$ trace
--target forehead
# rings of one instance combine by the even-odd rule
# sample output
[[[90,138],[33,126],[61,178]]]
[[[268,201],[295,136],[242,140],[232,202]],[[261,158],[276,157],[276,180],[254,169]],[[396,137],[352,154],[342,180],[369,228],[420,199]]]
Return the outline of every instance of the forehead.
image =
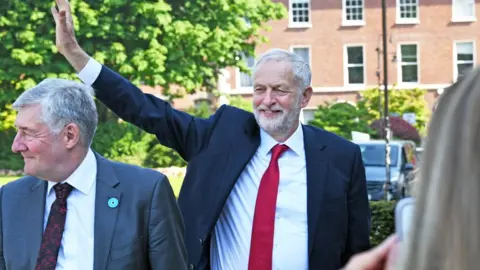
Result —
[[[254,75],[253,73],[254,84],[259,85],[257,84],[266,85],[277,85],[281,84],[288,85],[294,85],[294,78],[292,70],[292,66],[290,62],[271,60],[269,60],[260,64],[257,68]]]
[[[18,113],[15,122],[15,126],[18,128],[26,128],[30,129],[39,128],[43,126],[45,126],[44,125],[41,120],[41,109],[40,105],[29,105],[23,107],[18,110]]]

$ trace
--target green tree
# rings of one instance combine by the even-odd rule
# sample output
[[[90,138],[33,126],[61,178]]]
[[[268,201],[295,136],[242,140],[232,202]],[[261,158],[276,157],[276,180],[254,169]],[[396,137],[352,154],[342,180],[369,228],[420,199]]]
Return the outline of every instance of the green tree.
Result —
[[[71,0],[76,30],[77,39],[84,49],[100,62],[118,71],[134,83],[162,87],[166,96],[172,98],[197,91],[213,91],[221,68],[236,66],[246,71],[241,55],[252,55],[257,44],[265,41],[261,34],[264,29],[264,22],[283,18],[286,14],[286,10],[282,3],[274,3],[269,0],[186,0],[180,2],[171,0],[117,0],[113,1]],[[0,86],[2,90],[0,97],[0,105],[2,112],[25,89],[31,87],[46,77],[56,77],[76,79],[74,72],[65,59],[57,52],[54,42],[54,23],[50,13],[50,8],[55,1],[5,0],[0,6]],[[11,122],[11,114],[3,113],[0,117],[1,126],[7,126],[6,121]],[[181,91],[173,90],[172,86],[180,86]]]
[[[203,118],[207,118],[211,116],[213,112],[212,106],[209,100],[203,100],[201,101],[195,105],[187,109],[186,112],[196,117]]]
[[[242,109],[249,112],[253,112],[253,108],[252,103],[248,101],[244,98],[242,96],[238,95],[239,96],[232,96],[228,97],[229,103],[229,105]]]
[[[355,131],[367,133],[373,135],[373,130],[369,126],[368,112],[364,109],[357,108],[357,107],[345,102],[339,103],[334,103],[326,102],[328,103],[318,106],[318,107],[314,115],[314,119],[309,122],[310,125],[319,127],[343,137],[347,139],[351,139],[351,132]]]
[[[388,93],[389,95],[389,111],[390,115],[397,115],[401,116],[405,113],[415,113],[416,117],[416,122],[414,126],[421,134],[425,132],[426,126],[430,112],[427,105],[428,105],[424,97],[426,90],[418,89],[410,89],[406,90],[402,89],[390,89]],[[368,118],[372,121],[381,118],[380,109],[383,117],[384,100],[383,98],[384,92],[377,89],[370,89],[361,93],[362,97],[357,103],[357,106],[363,110],[368,112]]]
[[[376,89],[370,89],[361,92],[361,97],[355,106],[345,103],[337,103],[335,104],[329,103],[319,106],[310,124],[320,127],[349,139],[351,138],[351,131],[357,131],[367,133],[374,137],[380,137],[370,126],[373,121],[380,119],[380,110],[383,114],[383,92]],[[415,113],[416,117],[416,124],[413,126],[422,134],[424,134],[429,114],[427,103],[424,98],[426,91],[419,89],[399,90],[401,89],[391,89],[389,92],[389,109],[390,115],[397,115],[401,116],[405,113]]]
[[[100,62],[117,71],[137,85],[160,86],[170,101],[177,97],[198,91],[214,91],[219,73],[222,68],[234,66],[244,71],[248,70],[241,56],[252,56],[257,44],[267,41],[261,35],[266,29],[265,22],[285,17],[287,12],[283,4],[265,0],[123,0],[106,1],[85,0],[70,0],[74,18],[77,39],[83,48]],[[55,1],[4,0],[0,7],[0,131],[5,130],[5,134],[11,134],[15,114],[9,106],[21,92],[48,77],[56,77],[77,80],[74,71],[55,47],[54,22],[49,9]],[[154,136],[140,131],[135,127],[118,121],[117,117],[102,105],[98,104],[100,123],[93,147],[100,153],[110,158],[137,164],[150,164],[155,167],[184,164],[177,153],[169,151],[157,143]],[[3,160],[17,160],[8,149],[1,147],[0,154]]]

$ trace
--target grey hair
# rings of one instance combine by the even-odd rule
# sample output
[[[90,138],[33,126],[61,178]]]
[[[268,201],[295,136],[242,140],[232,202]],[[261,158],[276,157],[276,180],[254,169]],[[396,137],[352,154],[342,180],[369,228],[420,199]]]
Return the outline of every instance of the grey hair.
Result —
[[[80,142],[85,146],[91,146],[98,122],[98,114],[94,99],[94,90],[88,86],[78,82],[62,79],[55,79],[49,78],[44,80],[34,87],[22,93],[12,105],[13,109],[17,111],[23,107],[31,105],[40,104],[41,108],[41,119],[49,128],[55,134],[60,133],[63,128],[70,123],[74,123],[79,126],[80,134]]]
[[[274,48],[267,51],[258,58],[253,69],[253,74],[257,70],[259,66],[265,62],[270,61],[283,61],[291,63],[292,67],[293,76],[298,85],[300,93],[306,88],[311,85],[312,73],[309,64],[303,60],[300,56],[292,52],[286,50]]]

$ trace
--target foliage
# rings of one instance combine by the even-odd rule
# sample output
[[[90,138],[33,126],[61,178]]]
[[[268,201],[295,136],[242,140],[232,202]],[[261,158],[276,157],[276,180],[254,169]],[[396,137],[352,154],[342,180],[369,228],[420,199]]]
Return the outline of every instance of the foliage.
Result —
[[[145,159],[148,146],[148,139],[145,138],[148,134],[131,124],[121,121],[109,121],[99,125],[92,145],[92,149],[98,152],[105,157],[117,161],[138,165],[143,165],[143,160]]]
[[[368,110],[364,109],[361,109],[345,102],[346,103],[328,103],[319,106],[314,115],[314,119],[309,122],[309,124],[319,127],[348,139],[351,139],[351,132],[355,131],[373,134],[373,130],[369,126]]]
[[[249,112],[253,112],[253,107],[251,102],[249,102],[246,100],[241,96],[231,96],[233,97],[229,97],[229,105],[242,109]]]
[[[16,154],[11,151],[11,145],[13,141],[15,134],[15,129],[7,129],[9,130],[0,131],[0,170],[5,169],[15,170],[19,170],[23,169],[24,163],[21,154]]]
[[[410,140],[420,144],[421,138],[416,128],[406,121],[400,117],[396,116],[394,117],[390,117],[390,129],[392,133],[392,137],[395,139],[406,140]],[[377,135],[380,137],[385,137],[385,124],[383,119],[378,119],[371,124],[371,128],[375,130]]]
[[[394,211],[396,203],[395,201],[370,201],[371,219],[371,225],[370,240],[373,247],[379,244],[389,236],[395,232],[395,222]]]
[[[247,68],[240,55],[252,56],[256,44],[266,41],[260,36],[264,28],[264,22],[283,18],[287,13],[283,3],[274,3],[270,0],[238,0],[234,1],[218,0],[186,0],[180,1],[166,0],[119,0],[113,1],[71,0],[77,39],[84,49],[100,62],[119,72],[134,83],[162,87],[165,95],[171,98],[201,90],[209,91],[214,90],[220,69],[230,66],[236,66],[243,70]],[[76,79],[73,69],[61,55],[57,53],[54,42],[54,23],[50,13],[50,8],[55,1],[5,0],[0,7],[0,87],[2,91],[0,95],[0,103],[1,111],[23,91],[47,77],[56,77]],[[0,116],[0,122],[5,126],[12,121],[10,112]],[[172,86],[180,86],[180,90],[174,91]]]
[[[180,156],[176,151],[160,144],[156,138],[153,138],[150,142],[146,157],[144,161],[143,166],[152,168],[156,168],[179,167],[185,167],[187,164]]]
[[[211,102],[207,100],[204,100],[200,101],[195,105],[187,109],[186,112],[196,117],[203,118],[208,118],[213,112],[211,104]]]
[[[406,90],[400,89],[392,89],[388,90],[389,98],[389,114],[402,116],[405,113],[415,113],[416,117],[416,122],[414,126],[420,133],[424,133],[429,115],[429,111],[427,103],[424,97],[426,90],[422,90],[417,88],[418,89],[410,89]],[[384,92],[377,89],[369,89],[369,90],[361,92],[362,97],[357,104],[358,107],[364,110],[368,111],[368,118],[372,121],[383,117],[384,100],[383,98]],[[382,116],[380,113],[381,110]]]
[[[362,96],[355,106],[349,104],[345,102],[339,103],[333,103],[329,102],[319,106],[315,113],[314,118],[309,124],[320,127],[328,131],[330,131],[351,140],[351,132],[356,131],[369,134],[375,138],[381,137],[382,134],[375,131],[370,124],[374,121],[380,118],[380,110],[383,114],[383,92],[375,88],[360,92]],[[426,91],[418,89],[404,90],[393,89],[389,91],[389,109],[390,115],[402,115],[405,113],[415,113],[416,117],[416,122],[414,126],[418,131],[413,131],[409,130],[406,134],[402,133],[404,128],[403,124],[395,124],[398,136],[415,139],[415,141],[420,141],[418,132],[425,133],[427,119],[429,114],[427,103],[424,98]],[[378,130],[379,126],[373,126]]]

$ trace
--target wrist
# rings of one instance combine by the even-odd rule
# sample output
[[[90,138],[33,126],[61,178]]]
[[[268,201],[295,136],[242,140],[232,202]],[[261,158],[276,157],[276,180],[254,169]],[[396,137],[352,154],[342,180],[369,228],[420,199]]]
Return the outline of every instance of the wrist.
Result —
[[[76,71],[77,73],[81,71],[86,65],[91,57],[77,44],[71,44],[73,45],[68,45],[62,53],[68,61]]]

